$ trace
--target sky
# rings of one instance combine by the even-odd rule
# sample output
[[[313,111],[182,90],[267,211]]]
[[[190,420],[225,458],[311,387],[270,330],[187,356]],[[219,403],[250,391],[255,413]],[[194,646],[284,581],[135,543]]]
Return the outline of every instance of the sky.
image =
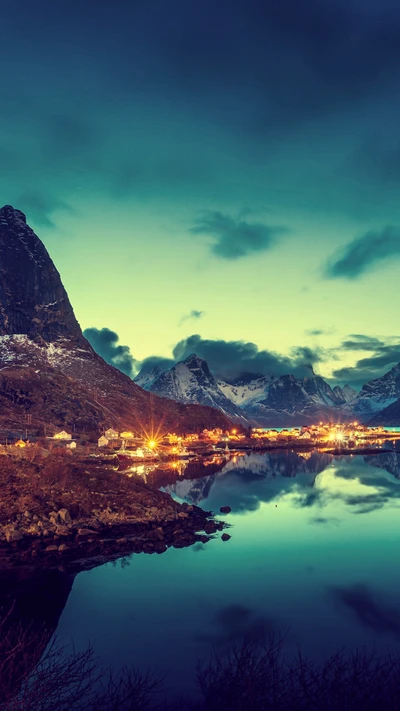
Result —
[[[308,365],[332,382],[360,384],[381,374],[400,361],[397,296],[400,262],[400,8],[396,0],[280,0],[200,0],[194,4],[185,0],[2,0],[0,7],[0,202],[19,208],[45,244],[61,274],[79,322],[101,353],[133,377],[143,362],[169,364],[194,351],[210,360],[212,370],[232,379],[244,372],[301,374]]]

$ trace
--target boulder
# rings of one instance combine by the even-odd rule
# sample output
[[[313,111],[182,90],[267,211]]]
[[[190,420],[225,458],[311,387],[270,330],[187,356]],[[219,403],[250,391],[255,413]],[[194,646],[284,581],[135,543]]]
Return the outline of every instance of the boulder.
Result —
[[[189,514],[183,511],[181,511],[178,513],[178,517],[182,519],[187,519],[189,516]]]
[[[67,549],[68,551],[69,546],[65,544],[62,544],[58,547],[58,551],[61,552],[61,553],[66,551]]]
[[[57,525],[55,530],[55,534],[59,536],[69,536],[71,532],[67,526],[61,525]]]
[[[65,508],[59,510],[57,514],[58,522],[64,524],[70,524],[72,519],[71,518],[69,511]]]
[[[45,548],[45,552],[59,551],[58,550],[58,546],[56,545],[50,545]]]
[[[210,534],[212,534],[216,532],[217,531],[217,527],[216,523],[212,521],[208,521],[204,527],[204,529],[205,533]]]
[[[12,525],[5,527],[4,532],[6,539],[8,543],[14,542],[22,539],[23,538],[23,534],[16,526]]]
[[[88,528],[79,528],[77,531],[77,535],[80,537],[87,537],[95,535],[100,535],[97,532],[92,530]]]
[[[226,533],[222,534],[221,539],[221,540],[225,542],[226,541],[230,540],[231,536],[229,534]]]
[[[27,534],[28,533],[31,535],[41,535],[42,531],[40,527],[35,523],[32,523],[27,530]]]
[[[220,512],[224,514],[226,514],[230,513],[232,509],[231,508],[230,506],[223,506],[220,508]]]
[[[157,542],[155,546],[155,551],[157,554],[161,554],[165,552],[167,549],[167,548],[166,544],[160,541],[161,542]]]

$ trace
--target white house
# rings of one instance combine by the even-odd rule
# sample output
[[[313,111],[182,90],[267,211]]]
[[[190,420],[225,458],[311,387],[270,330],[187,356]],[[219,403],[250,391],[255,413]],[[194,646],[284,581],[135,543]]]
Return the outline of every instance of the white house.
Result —
[[[107,446],[109,441],[106,436],[102,435],[98,440],[98,447],[103,447]]]
[[[72,441],[68,443],[67,442],[66,447],[69,449],[75,449],[77,445],[76,442],[77,441]]]
[[[56,433],[53,437],[53,439],[60,440],[71,440],[73,436],[65,431],[60,431],[62,432]]]
[[[119,438],[118,432],[111,428],[109,428],[104,434],[105,438],[107,438],[107,440],[114,440]]]

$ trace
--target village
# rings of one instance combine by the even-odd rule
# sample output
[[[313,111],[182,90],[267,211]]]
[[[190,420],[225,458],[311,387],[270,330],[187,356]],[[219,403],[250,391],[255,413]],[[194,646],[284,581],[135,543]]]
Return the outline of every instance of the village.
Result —
[[[339,450],[343,452],[366,449],[381,446],[383,442],[395,444],[400,438],[400,432],[391,431],[382,427],[369,427],[358,422],[346,423],[322,423],[300,427],[271,429],[235,427],[228,431],[216,429],[182,435],[174,433],[142,433],[130,431],[119,431],[111,427],[107,429],[97,437],[86,438],[64,430],[56,432],[51,436],[38,438],[34,436],[28,438],[27,433],[9,437],[0,447],[0,453],[14,453],[40,446],[43,450],[72,452],[76,451],[94,456],[107,457],[111,455],[118,457],[121,462],[133,459],[154,461],[160,459],[184,459],[215,454],[222,451],[233,453],[247,450],[262,451],[278,448],[303,449],[318,448],[326,451]]]

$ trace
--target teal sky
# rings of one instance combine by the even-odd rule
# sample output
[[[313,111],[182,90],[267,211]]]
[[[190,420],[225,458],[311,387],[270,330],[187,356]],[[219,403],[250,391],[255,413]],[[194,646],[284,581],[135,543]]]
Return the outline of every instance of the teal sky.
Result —
[[[238,370],[261,372],[295,371],[310,361],[321,375],[357,385],[379,375],[400,360],[400,341],[396,303],[400,261],[400,102],[397,91],[400,66],[400,11],[391,0],[344,3],[312,0],[303,11],[295,0],[280,3],[241,0],[189,3],[179,0],[147,2],[11,1],[1,3],[0,16],[1,103],[0,108],[0,202],[21,208],[47,247],[60,272],[82,328],[111,329],[133,355],[126,368],[133,376],[142,361],[152,355],[171,359],[176,345],[196,333],[199,355],[210,355],[213,370],[223,370],[222,352],[229,353]],[[174,353],[186,353],[190,346],[184,342]],[[118,343],[115,337],[109,348],[110,355]]]

